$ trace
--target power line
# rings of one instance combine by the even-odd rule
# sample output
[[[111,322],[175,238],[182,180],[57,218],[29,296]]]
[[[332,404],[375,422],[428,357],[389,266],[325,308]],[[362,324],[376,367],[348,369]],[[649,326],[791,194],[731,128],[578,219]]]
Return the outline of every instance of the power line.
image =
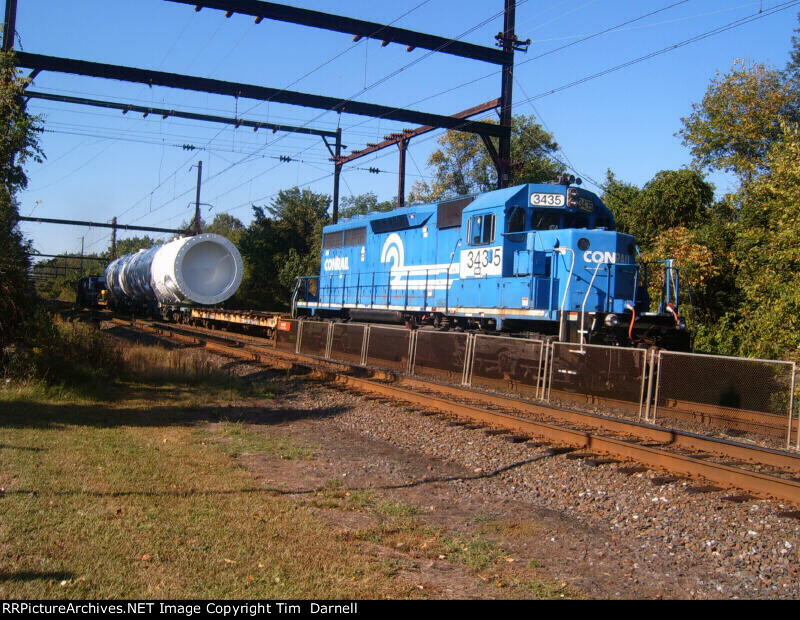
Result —
[[[524,103],[537,100],[609,74],[672,51],[690,44],[753,22],[800,4],[800,0],[791,0],[759,13],[753,14],[705,32],[680,42],[660,49],[586,76],[546,91],[517,103]]]

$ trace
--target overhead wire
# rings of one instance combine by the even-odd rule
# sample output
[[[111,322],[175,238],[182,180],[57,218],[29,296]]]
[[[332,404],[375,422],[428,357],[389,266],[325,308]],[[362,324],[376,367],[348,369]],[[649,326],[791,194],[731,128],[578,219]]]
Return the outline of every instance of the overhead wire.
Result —
[[[241,160],[233,164],[232,164],[206,179],[206,182],[211,181],[236,166],[248,160],[247,156]],[[284,88],[284,90],[295,84],[323,66],[324,66],[342,54],[342,52],[299,78]],[[425,4],[431,1],[429,0],[424,0],[413,7],[391,22],[390,24],[394,23]],[[190,187],[189,189],[174,197],[173,201],[177,200],[193,190]],[[268,102],[260,102],[259,102],[247,110],[245,114],[249,113],[260,105]],[[208,144],[217,138],[222,133],[221,129],[207,144]],[[305,127],[316,120],[320,115],[306,122]],[[285,135],[284,133],[272,142],[274,143],[280,141]],[[379,34],[383,27],[383,26],[377,30],[372,36]],[[175,175],[181,169],[177,168],[169,178]],[[160,183],[151,193],[159,188],[161,185]],[[132,209],[130,208],[124,212],[130,211]],[[354,46],[351,46],[347,49],[350,49]],[[146,196],[145,196],[142,200],[146,199]]]
[[[600,72],[590,75],[536,95],[532,97],[526,95],[526,99],[520,102],[514,104],[531,103],[536,100],[543,97],[577,85],[632,65],[684,46],[704,39],[714,35],[768,16],[796,5],[800,4],[800,0],[796,0],[789,2],[785,2],[760,13],[736,20],[730,23],[672,45],[609,68]],[[385,76],[371,85],[371,87],[379,84],[397,73],[397,71],[387,76]],[[646,15],[632,20],[628,20],[617,27],[627,24],[655,13],[651,12]],[[679,2],[660,9],[655,12],[665,10],[683,2]],[[253,155],[247,155],[244,159],[237,162],[236,166]],[[518,64],[523,64],[534,60],[537,58],[531,58]],[[552,53],[558,50],[551,50],[540,56]],[[615,28],[602,30],[601,33],[608,32]],[[588,38],[594,36],[599,36],[600,33],[595,33]],[[572,45],[581,41],[571,43]],[[249,178],[247,182],[253,181]],[[426,97],[425,100],[429,99],[431,97]],[[568,46],[562,46],[561,49]]]

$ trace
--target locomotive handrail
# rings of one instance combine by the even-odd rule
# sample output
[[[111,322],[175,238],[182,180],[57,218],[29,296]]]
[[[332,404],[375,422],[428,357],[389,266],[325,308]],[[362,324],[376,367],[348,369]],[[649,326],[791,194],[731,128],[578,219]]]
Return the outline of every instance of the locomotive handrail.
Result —
[[[609,274],[609,282],[610,280],[610,264],[605,261],[597,264],[583,300],[581,308],[581,318],[579,327],[581,352],[583,352],[584,341],[585,337],[585,307],[592,289],[593,284],[601,267],[603,266],[607,267]]]
[[[553,252],[558,251],[563,257],[563,253],[570,252],[572,256],[572,260],[564,292],[559,310],[563,313],[568,291],[571,284],[574,269],[576,260],[576,252],[571,248],[562,247],[558,248],[553,248]]]

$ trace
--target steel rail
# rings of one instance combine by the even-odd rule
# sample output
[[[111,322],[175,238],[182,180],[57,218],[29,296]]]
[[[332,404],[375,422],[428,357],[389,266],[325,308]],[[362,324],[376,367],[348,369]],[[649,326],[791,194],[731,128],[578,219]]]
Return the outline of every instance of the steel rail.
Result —
[[[470,404],[461,403],[418,391],[422,388],[438,390],[460,398],[479,396],[489,403],[529,413],[557,417],[562,421],[645,438],[672,448],[682,448],[714,453],[796,471],[800,470],[800,457],[767,448],[753,447],[642,423],[610,419],[605,417],[491,395],[417,379],[403,378],[395,385],[342,373],[341,369],[352,365],[275,350],[269,345],[259,345],[226,335],[204,333],[196,328],[166,326],[161,324],[150,325],[140,322],[138,326],[192,342],[220,353],[287,368],[308,367],[308,361],[316,365],[311,376],[359,390],[378,394],[486,424],[576,447],[636,461],[647,466],[693,477],[701,477],[721,486],[740,488],[759,496],[772,497],[800,504],[800,481],[739,468],[616,438],[600,436],[593,431],[572,429],[510,413],[492,411]],[[393,373],[380,373],[387,377],[398,378]],[[116,319],[118,323],[129,325],[127,321]],[[209,342],[209,337],[223,342]],[[298,358],[306,363],[297,364]]]
[[[526,414],[557,418],[569,423],[633,436],[640,440],[667,445],[677,448],[712,453],[734,460],[744,460],[759,464],[800,472],[800,456],[761,446],[751,446],[727,440],[637,421],[621,419],[550,404],[537,403],[513,397],[490,393],[468,387],[451,385],[428,380],[398,375],[390,371],[369,369],[370,374],[379,380],[389,380],[416,390],[435,390],[459,398],[467,397],[491,406],[514,410]],[[173,332],[183,330],[203,333],[208,337],[235,344],[239,347],[257,354],[263,353],[265,348],[272,354],[295,360],[314,361],[317,365],[334,370],[339,370],[343,367],[365,372],[362,366],[339,361],[293,353],[275,349],[262,338],[238,334],[234,337],[228,334],[224,335],[206,328],[161,326]]]

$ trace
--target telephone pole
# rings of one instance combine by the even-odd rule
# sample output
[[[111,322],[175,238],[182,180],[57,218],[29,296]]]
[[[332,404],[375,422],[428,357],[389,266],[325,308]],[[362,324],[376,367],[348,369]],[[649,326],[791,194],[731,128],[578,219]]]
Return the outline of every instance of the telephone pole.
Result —
[[[198,161],[197,183],[196,194],[196,199],[194,220],[192,228],[194,236],[200,234],[200,197],[201,187],[202,165],[202,161]]]

